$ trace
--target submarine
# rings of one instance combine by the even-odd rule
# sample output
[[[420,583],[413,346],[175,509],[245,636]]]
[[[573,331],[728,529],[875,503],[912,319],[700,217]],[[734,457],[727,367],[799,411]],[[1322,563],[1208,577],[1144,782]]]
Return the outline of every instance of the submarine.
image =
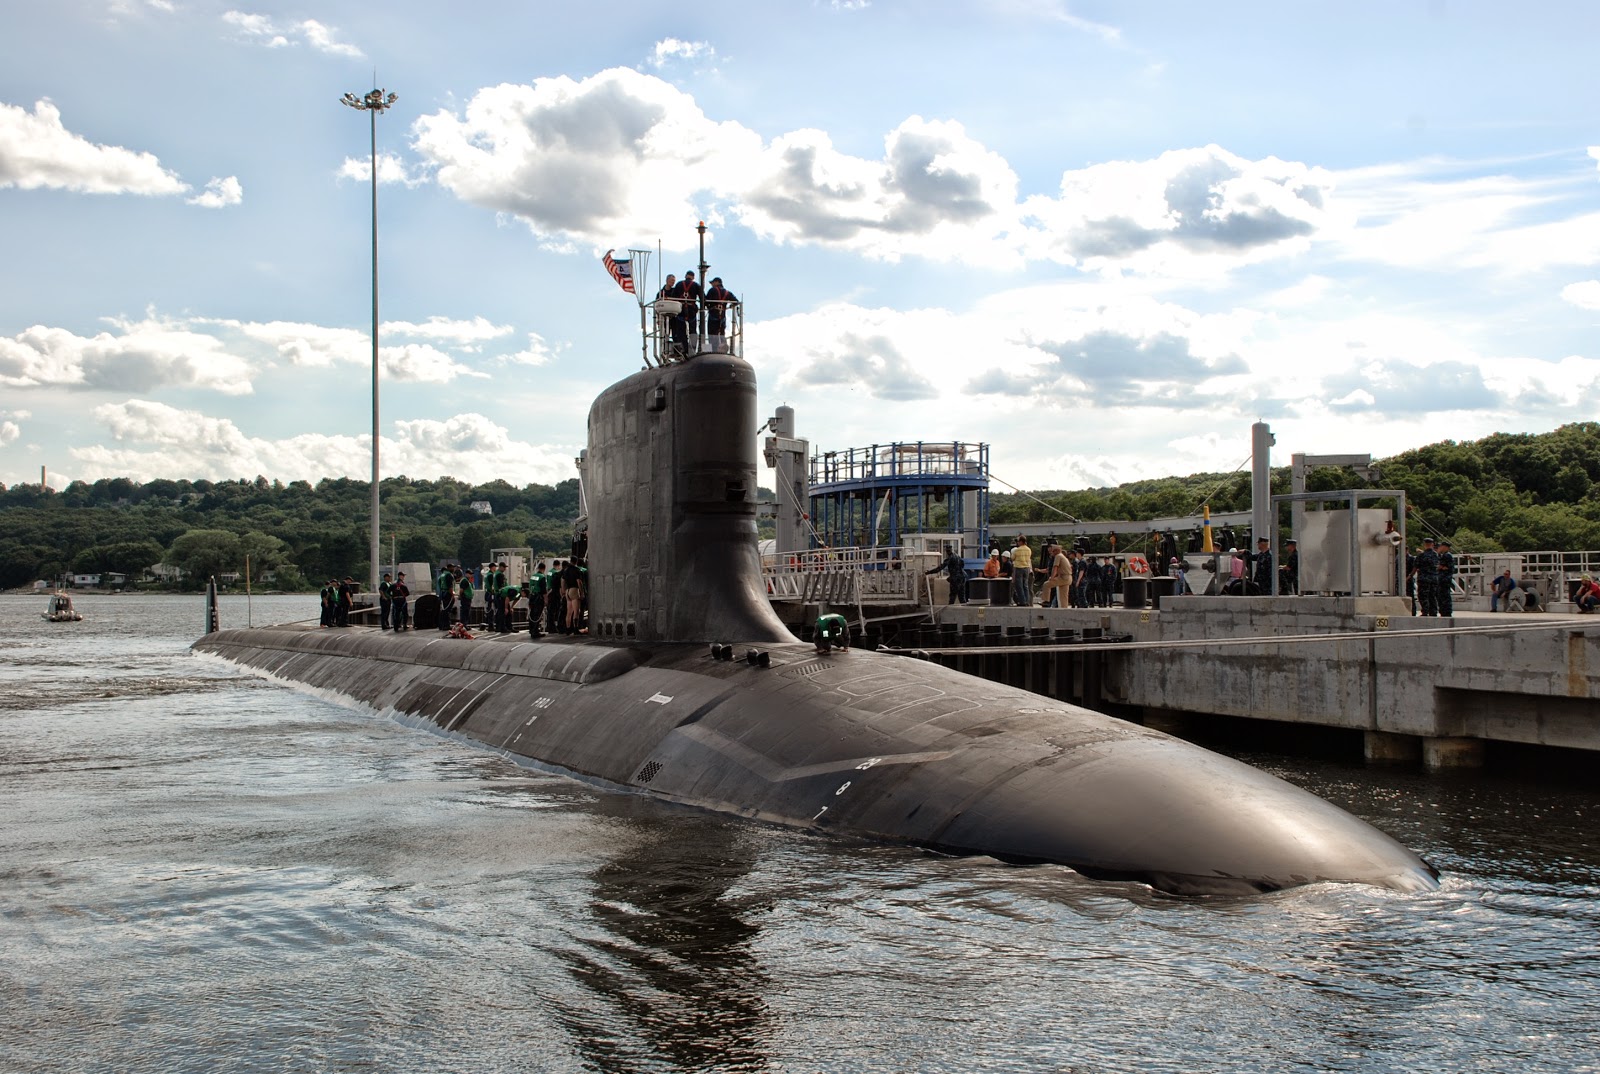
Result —
[[[753,367],[737,354],[712,352],[651,364],[604,390],[591,406],[582,477],[587,510],[589,634],[537,639],[523,633],[466,639],[364,628],[332,632],[299,625],[208,632],[193,646],[273,678],[430,722],[443,731],[604,786],[768,823],[1024,864],[1056,864],[1095,879],[1138,882],[1174,896],[1252,894],[1319,882],[1354,882],[1414,893],[1438,887],[1438,871],[1398,842],[1329,802],[1248,765],[1140,725],[903,656],[849,648],[823,652],[796,639],[771,609],[762,581],[757,540],[757,384]]]

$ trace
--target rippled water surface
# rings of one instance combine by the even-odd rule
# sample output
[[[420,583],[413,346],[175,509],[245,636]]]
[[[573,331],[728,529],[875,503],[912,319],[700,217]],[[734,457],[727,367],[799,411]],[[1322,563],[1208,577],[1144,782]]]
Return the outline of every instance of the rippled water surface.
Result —
[[[1025,869],[770,829],[601,791],[380,715],[263,682],[186,649],[204,620],[199,598],[82,597],[82,624],[43,623],[44,597],[0,597],[0,610],[0,1018],[0,1071],[896,1071],[1600,1071],[1600,791],[1569,776],[1555,782],[1479,774],[1443,777],[1271,757],[1250,758],[1376,822],[1446,871],[1442,890],[1420,896],[1330,885],[1252,899],[1176,900],[1046,867]],[[308,617],[314,600],[258,597],[249,612],[257,624]],[[224,625],[244,625],[244,600],[224,604]]]

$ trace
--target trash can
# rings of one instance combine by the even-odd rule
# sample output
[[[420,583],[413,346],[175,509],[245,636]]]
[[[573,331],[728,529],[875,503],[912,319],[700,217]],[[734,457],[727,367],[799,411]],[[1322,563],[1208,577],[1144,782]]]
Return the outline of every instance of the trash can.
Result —
[[[1150,579],[1150,604],[1152,608],[1159,609],[1163,597],[1170,597],[1176,595],[1178,579],[1172,576],[1155,576]]]
[[[982,576],[978,576],[967,579],[967,594],[969,603],[981,605],[989,605],[992,600],[992,579]]]
[[[1141,609],[1146,607],[1147,599],[1148,579],[1141,576],[1130,576],[1122,579],[1123,606],[1127,609]]]
[[[990,596],[991,604],[995,606],[1009,606],[1012,602],[1012,578],[1002,576],[991,580],[991,592]]]

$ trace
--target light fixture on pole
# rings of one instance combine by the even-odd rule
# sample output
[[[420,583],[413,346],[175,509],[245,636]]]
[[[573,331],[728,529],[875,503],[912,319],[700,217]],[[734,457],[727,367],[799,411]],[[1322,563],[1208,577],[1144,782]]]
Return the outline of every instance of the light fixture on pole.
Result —
[[[375,126],[376,116],[395,103],[398,95],[374,88],[361,98],[347,92],[341,99],[342,104],[369,112],[372,222],[372,451],[370,561],[370,587],[373,592],[378,590],[380,545],[379,445],[380,439],[379,398],[379,341],[378,262],[377,171]]]

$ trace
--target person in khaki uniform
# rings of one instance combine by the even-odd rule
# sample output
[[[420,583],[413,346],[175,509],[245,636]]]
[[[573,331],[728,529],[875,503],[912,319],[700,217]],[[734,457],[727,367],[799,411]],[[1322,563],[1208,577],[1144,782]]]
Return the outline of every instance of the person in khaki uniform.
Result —
[[[1043,606],[1049,606],[1053,598],[1059,603],[1058,590],[1066,590],[1070,602],[1073,571],[1070,561],[1060,546],[1056,544],[1050,546],[1047,550],[1051,565],[1048,578],[1041,590],[1039,603]]]

